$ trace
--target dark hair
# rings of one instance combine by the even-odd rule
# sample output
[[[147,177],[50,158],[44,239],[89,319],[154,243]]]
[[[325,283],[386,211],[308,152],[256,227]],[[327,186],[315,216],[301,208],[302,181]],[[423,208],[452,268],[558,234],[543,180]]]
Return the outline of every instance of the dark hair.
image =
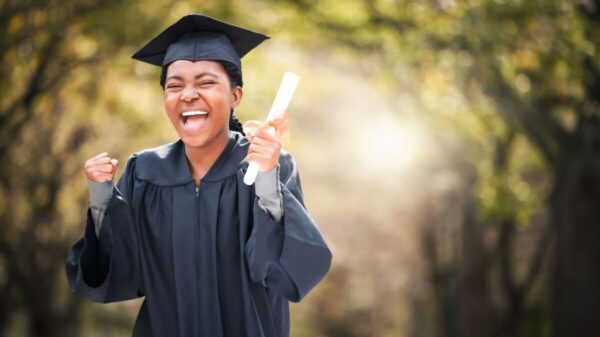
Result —
[[[228,76],[230,82],[231,88],[235,88],[237,86],[243,87],[242,73],[240,68],[234,64],[230,62],[226,61],[218,60],[225,70]],[[239,132],[245,135],[243,131],[242,125],[240,121],[234,113],[232,108],[230,112],[229,127],[230,130]],[[170,64],[162,66],[160,78],[160,84],[162,89],[165,90],[166,77],[168,68]]]

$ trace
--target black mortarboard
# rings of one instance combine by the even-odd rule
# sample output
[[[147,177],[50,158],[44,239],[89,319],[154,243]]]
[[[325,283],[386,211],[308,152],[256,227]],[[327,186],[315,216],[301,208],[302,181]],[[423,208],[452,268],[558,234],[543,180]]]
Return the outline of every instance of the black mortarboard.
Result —
[[[132,58],[158,66],[166,65],[177,60],[219,60],[228,61],[241,68],[240,58],[269,37],[265,35],[236,26],[199,14],[188,14],[159,34],[133,55]]]

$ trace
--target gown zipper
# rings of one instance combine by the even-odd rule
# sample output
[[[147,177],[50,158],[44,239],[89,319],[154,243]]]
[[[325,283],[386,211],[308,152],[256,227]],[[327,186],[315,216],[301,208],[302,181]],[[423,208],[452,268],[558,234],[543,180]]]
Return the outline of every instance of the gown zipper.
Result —
[[[199,223],[200,214],[199,195],[199,186],[195,186],[195,194],[196,198],[195,203],[195,227],[194,225],[195,231],[195,244],[197,249],[199,243],[200,237],[199,230],[200,232]],[[194,268],[196,273],[196,277],[199,278],[200,274],[199,261],[197,255],[194,259]],[[200,311],[200,301],[199,290],[197,290],[198,297],[197,300],[197,306],[198,314]],[[197,317],[199,324],[197,326],[201,332],[202,328],[200,325],[201,319]]]

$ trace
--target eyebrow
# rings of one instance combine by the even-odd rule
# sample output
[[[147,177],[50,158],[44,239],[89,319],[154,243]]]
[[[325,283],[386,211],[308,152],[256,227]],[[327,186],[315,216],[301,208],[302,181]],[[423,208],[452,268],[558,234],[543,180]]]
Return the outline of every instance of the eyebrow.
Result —
[[[210,72],[204,72],[195,76],[194,79],[198,79],[203,77],[205,76],[209,76],[217,78],[219,77],[215,74]],[[165,81],[168,81],[169,79],[182,80],[184,79],[180,76],[176,75],[172,75],[168,77],[167,77]]]

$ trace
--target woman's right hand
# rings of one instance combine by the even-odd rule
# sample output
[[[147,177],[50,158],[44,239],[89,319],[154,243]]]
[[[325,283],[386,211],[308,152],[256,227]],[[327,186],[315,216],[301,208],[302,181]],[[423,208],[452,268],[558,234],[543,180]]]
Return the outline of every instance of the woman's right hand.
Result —
[[[99,182],[112,181],[115,175],[117,169],[118,163],[117,159],[110,158],[106,152],[103,152],[87,160],[84,167],[86,177],[90,180],[95,182]]]

